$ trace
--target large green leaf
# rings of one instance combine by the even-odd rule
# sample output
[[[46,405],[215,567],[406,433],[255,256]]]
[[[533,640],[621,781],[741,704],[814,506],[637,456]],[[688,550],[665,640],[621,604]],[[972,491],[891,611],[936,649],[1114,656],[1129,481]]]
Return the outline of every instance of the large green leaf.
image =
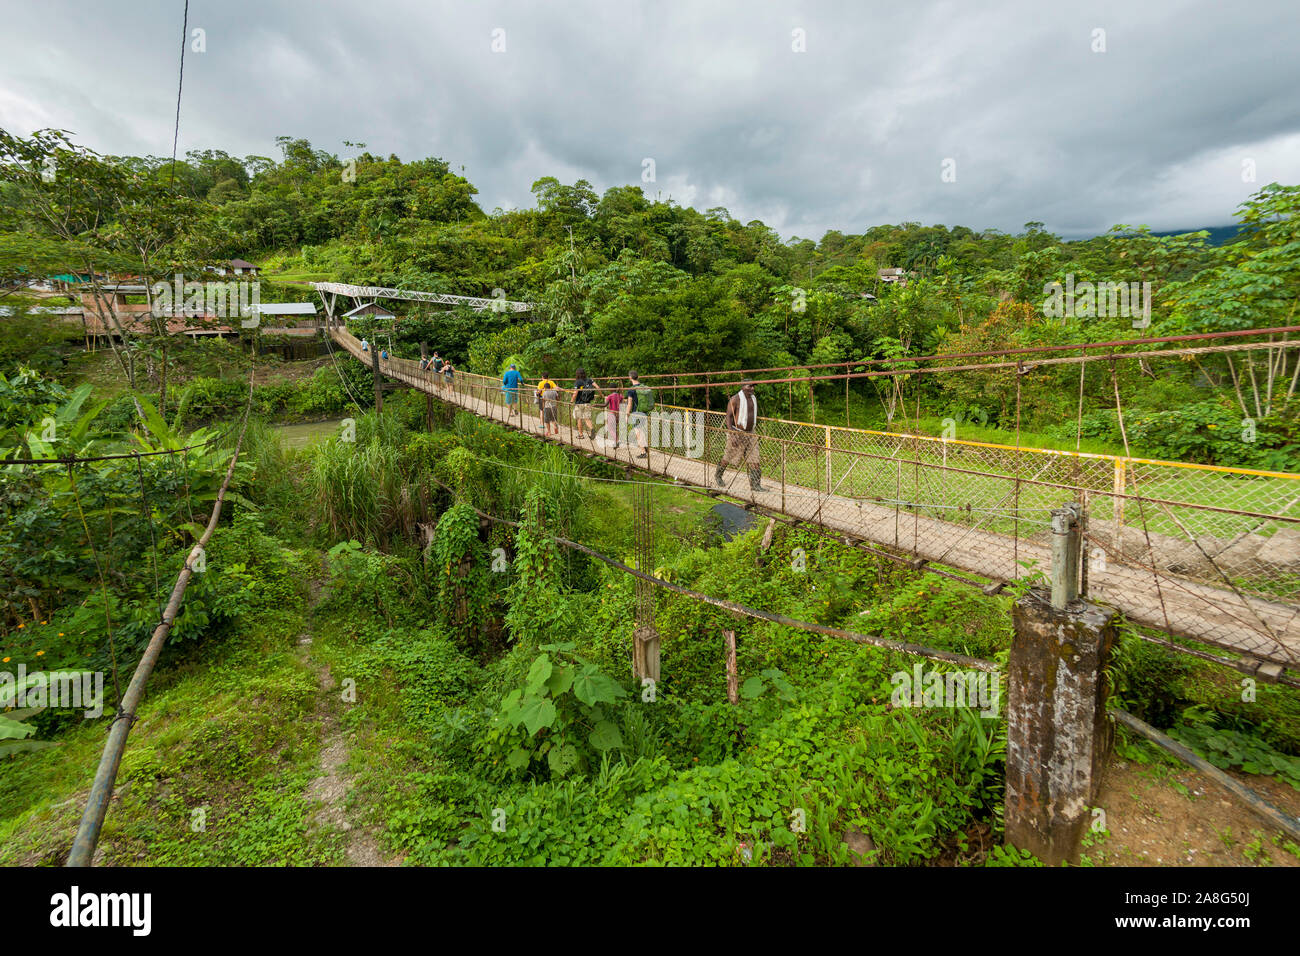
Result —
[[[574,680],[573,689],[575,696],[584,703],[591,705],[598,703],[613,703],[620,697],[627,696],[627,691],[619,684],[589,664]]]
[[[793,686],[786,680],[783,672],[778,669],[772,668],[761,671],[762,676],[770,679],[774,689],[781,698],[787,701],[791,701],[795,700],[795,694]]]
[[[579,755],[577,751],[572,745],[564,744],[551,750],[548,756],[548,763],[553,773],[559,776],[563,776],[576,767],[579,761]]]
[[[0,743],[0,756],[6,756],[17,753],[30,752],[48,749],[57,746],[56,742],[35,740],[25,740]]]
[[[623,742],[619,728],[613,722],[606,720],[598,722],[589,737],[589,741],[593,747],[603,751],[623,747]]]
[[[553,703],[545,698],[530,696],[525,698],[520,708],[520,715],[525,727],[530,735],[534,735],[544,727],[550,727],[556,719],[556,710]]]
[[[30,725],[13,720],[0,714],[0,739],[22,739],[30,736],[35,732],[35,728]]]
[[[539,693],[552,672],[553,666],[548,656],[544,654],[534,660],[527,677],[527,685],[530,695]]]
[[[11,720],[23,722],[47,709],[46,707],[28,707],[16,710],[6,712],[3,716]]]
[[[172,449],[180,447],[180,443],[175,437],[170,428],[155,407],[146,400],[137,396],[135,402],[142,412],[146,427],[156,442],[156,446],[152,447],[138,433],[134,433],[138,442],[148,450],[161,449]]]
[[[574,680],[574,668],[561,666],[554,669],[546,683],[546,686],[552,697],[557,697],[565,693],[572,687]]]
[[[565,652],[573,651],[576,647],[576,643],[572,642],[561,642],[541,645],[540,649],[544,651]]]

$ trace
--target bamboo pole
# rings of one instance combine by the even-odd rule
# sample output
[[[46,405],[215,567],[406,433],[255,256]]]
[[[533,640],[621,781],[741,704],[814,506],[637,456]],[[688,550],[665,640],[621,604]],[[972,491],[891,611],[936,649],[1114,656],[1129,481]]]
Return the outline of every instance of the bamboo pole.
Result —
[[[1270,804],[1254,792],[1186,747],[1144,722],[1121,710],[1112,709],[1108,712],[1119,723],[1172,753],[1200,771],[1244,801],[1249,808],[1264,820],[1284,831],[1295,840],[1300,840],[1300,821]]]
[[[193,564],[210,539],[219,521],[226,493],[233,476],[247,426],[252,397],[253,379],[250,375],[249,396],[243,424],[222,485],[218,492],[208,524],[189,555],[172,591],[161,620],[155,629],[113,719],[109,734],[66,865],[70,867],[90,866],[97,844],[129,733],[149,678],[176,617],[193,572]]]

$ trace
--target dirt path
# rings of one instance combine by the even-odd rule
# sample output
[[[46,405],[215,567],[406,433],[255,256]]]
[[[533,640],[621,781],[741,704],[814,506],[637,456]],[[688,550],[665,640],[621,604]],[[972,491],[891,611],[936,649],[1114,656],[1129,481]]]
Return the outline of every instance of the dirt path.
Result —
[[[348,866],[399,866],[403,858],[386,854],[382,849],[377,838],[377,827],[359,827],[352,821],[347,801],[352,787],[352,778],[344,770],[349,750],[348,739],[338,716],[343,703],[337,684],[328,665],[314,660],[311,651],[313,638],[305,633],[298,638],[298,656],[304,664],[316,670],[319,690],[315,718],[321,727],[322,745],[320,760],[320,774],[308,785],[306,796],[322,804],[313,819],[314,827],[332,827],[345,834],[345,855]],[[309,609],[314,610],[321,597],[321,585],[313,580]]]
[[[1103,865],[1158,866],[1300,866],[1300,857],[1285,848],[1286,836],[1251,812],[1241,800],[1195,769],[1162,765],[1142,765],[1116,758],[1109,767],[1097,804],[1105,811],[1108,835],[1083,852]],[[1294,815],[1300,814],[1300,793],[1284,782],[1270,777],[1232,774],[1282,811]]]

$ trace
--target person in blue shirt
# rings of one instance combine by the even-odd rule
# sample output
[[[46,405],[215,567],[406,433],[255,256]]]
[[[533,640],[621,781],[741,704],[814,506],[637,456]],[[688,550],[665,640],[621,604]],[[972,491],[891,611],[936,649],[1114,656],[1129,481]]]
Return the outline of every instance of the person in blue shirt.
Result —
[[[518,410],[519,389],[524,379],[513,362],[504,374],[502,380],[502,389],[505,394],[507,413],[512,414]]]

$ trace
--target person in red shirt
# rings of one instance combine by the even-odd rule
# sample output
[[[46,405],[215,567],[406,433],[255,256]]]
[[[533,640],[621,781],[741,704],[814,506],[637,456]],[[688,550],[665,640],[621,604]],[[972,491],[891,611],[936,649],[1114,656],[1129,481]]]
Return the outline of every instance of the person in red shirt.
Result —
[[[605,423],[604,427],[607,436],[612,433],[614,437],[613,445],[617,450],[619,443],[619,412],[622,401],[622,396],[617,387],[613,387],[605,399],[606,409]]]

